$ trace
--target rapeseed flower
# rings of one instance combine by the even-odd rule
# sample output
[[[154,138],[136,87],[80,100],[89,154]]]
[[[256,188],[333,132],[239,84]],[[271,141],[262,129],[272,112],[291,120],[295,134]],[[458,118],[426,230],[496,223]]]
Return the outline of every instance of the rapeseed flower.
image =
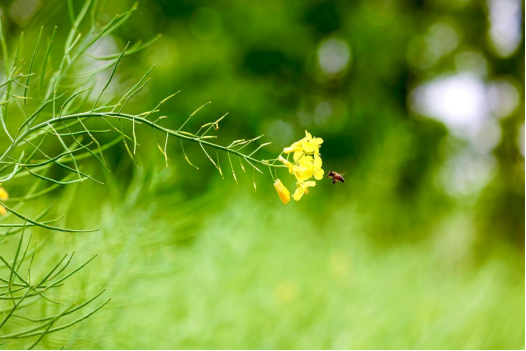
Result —
[[[305,137],[298,141],[293,143],[290,147],[284,148],[283,153],[288,154],[293,154],[293,162],[280,155],[277,159],[288,168],[290,174],[295,176],[297,183],[297,188],[293,196],[296,201],[299,201],[303,195],[308,193],[308,187],[315,187],[315,181],[307,181],[313,177],[317,180],[323,179],[324,171],[322,168],[322,161],[319,150],[323,142],[322,138],[313,137],[309,132],[305,131]],[[282,185],[278,179],[279,183]]]

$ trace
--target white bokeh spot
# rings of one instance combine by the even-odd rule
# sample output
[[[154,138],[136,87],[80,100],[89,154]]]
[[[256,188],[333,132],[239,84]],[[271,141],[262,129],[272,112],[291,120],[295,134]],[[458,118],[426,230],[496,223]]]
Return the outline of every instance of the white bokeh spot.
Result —
[[[320,45],[317,52],[318,64],[323,72],[328,75],[336,75],[346,69],[350,63],[351,54],[349,46],[345,41],[335,38],[325,39]]]
[[[507,57],[514,53],[520,44],[522,37],[522,15],[521,0],[488,0],[489,19],[490,23],[489,34],[492,43],[498,54],[502,57]]]

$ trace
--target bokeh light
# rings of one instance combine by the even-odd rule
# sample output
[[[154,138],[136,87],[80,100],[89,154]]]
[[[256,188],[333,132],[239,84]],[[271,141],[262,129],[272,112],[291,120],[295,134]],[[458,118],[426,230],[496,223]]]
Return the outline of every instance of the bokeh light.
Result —
[[[346,70],[350,64],[351,56],[350,46],[343,40],[336,38],[329,38],[320,43],[317,51],[318,63],[323,73],[329,76],[337,76]]]
[[[488,0],[489,21],[490,21],[489,35],[494,48],[501,57],[509,57],[518,47],[522,39],[523,31],[521,28],[522,16],[521,0]]]
[[[486,101],[485,94],[485,84],[478,78],[469,74],[459,74],[455,75],[440,77],[415,88],[412,98],[411,103],[414,109],[420,113],[443,121],[452,131],[458,134],[463,134],[466,130],[475,128],[480,124],[483,119],[487,118],[489,111]]]

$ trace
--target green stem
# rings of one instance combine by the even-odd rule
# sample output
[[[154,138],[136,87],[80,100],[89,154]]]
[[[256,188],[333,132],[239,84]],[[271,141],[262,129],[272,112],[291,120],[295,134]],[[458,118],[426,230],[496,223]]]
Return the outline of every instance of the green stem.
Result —
[[[33,133],[37,132],[51,124],[62,122],[72,119],[91,117],[96,117],[101,118],[108,117],[124,119],[131,121],[140,122],[167,134],[181,139],[207,146],[230,153],[249,161],[266,166],[280,168],[284,167],[284,165],[278,165],[269,163],[264,160],[259,160],[228,147],[212,143],[208,141],[190,135],[186,135],[182,132],[163,127],[145,118],[138,116],[123,113],[111,112],[86,112],[69,115],[60,116],[33,126],[20,134],[15,139],[0,158],[0,161],[4,160],[18,145],[22,140]]]

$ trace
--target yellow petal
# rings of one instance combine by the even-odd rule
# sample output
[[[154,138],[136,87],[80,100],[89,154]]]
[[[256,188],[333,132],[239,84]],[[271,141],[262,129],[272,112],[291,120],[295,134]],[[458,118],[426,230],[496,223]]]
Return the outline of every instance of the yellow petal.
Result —
[[[309,187],[313,187],[317,184],[316,183],[315,181],[306,181],[308,182],[304,182],[303,187],[304,185],[305,189]]]
[[[317,152],[317,147],[310,142],[304,142],[302,146],[305,153],[309,153],[307,154],[314,153],[316,150]]]
[[[0,200],[8,200],[9,196],[6,190],[2,187],[0,187]]]
[[[297,188],[294,194],[293,193],[293,197],[297,202],[301,199],[304,194],[308,194],[308,187],[313,187],[316,185],[315,181],[308,181],[304,182],[301,181],[297,182]]]
[[[298,181],[303,181],[309,179],[312,175],[312,170],[313,170],[312,166],[309,166],[307,162],[304,166],[301,162],[299,166],[294,166],[294,174],[296,177]]]
[[[318,148],[319,148],[323,142],[323,139],[321,138],[315,137],[312,142],[314,142],[312,143],[318,146]]]
[[[314,170],[313,174],[315,178],[315,179],[320,180],[322,180],[324,176],[324,170],[320,168],[318,168]]]
[[[303,195],[304,194],[304,190],[299,188],[298,187],[293,195],[293,197],[295,201],[299,201]]]
[[[302,141],[297,141],[299,142],[294,142],[290,147],[284,148],[283,152],[285,153],[289,153],[293,152],[302,151],[301,142]]]
[[[293,159],[294,157],[294,161],[298,161],[304,154],[303,149],[300,150],[295,152],[294,151]]]
[[[289,191],[278,178],[274,184],[274,186],[281,200],[284,204],[287,204],[290,200],[290,193]]]
[[[298,173],[295,173],[295,175],[298,181],[304,181],[312,177],[313,173],[312,170],[306,170],[306,171]]]
[[[283,149],[283,152],[289,154],[287,153],[298,152],[302,152],[303,150],[301,146],[292,146]]]
[[[313,137],[309,132],[305,131],[306,135],[305,139],[304,137],[305,142],[310,144],[313,148],[318,149],[319,149],[322,143],[323,143],[323,139],[321,138]],[[304,149],[306,148],[304,145]],[[313,151],[308,151],[311,152]]]
[[[2,216],[6,214],[7,212],[7,211],[1,204],[0,207],[0,216]]]
[[[313,166],[313,160],[312,156],[303,156],[303,157],[299,159],[299,164],[304,167],[308,168],[312,168]]]
[[[320,168],[322,165],[322,161],[320,157],[320,156],[315,154],[314,157],[314,167],[316,168]]]

